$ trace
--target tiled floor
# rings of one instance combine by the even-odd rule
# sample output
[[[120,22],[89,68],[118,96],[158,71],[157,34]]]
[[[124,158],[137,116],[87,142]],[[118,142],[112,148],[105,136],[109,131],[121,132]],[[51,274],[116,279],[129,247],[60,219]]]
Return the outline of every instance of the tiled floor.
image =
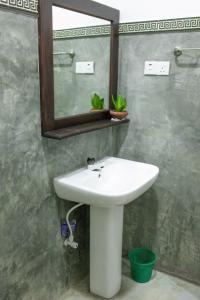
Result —
[[[144,284],[139,284],[135,282],[131,279],[123,275],[122,282],[122,287],[120,291],[117,296],[116,296],[111,299],[118,300],[200,300],[200,287],[176,278],[159,272],[157,272],[155,277],[148,283]],[[68,292],[59,300],[88,300],[103,299],[94,295],[90,294],[89,289],[89,282],[88,277],[82,281],[75,287],[68,290]]]

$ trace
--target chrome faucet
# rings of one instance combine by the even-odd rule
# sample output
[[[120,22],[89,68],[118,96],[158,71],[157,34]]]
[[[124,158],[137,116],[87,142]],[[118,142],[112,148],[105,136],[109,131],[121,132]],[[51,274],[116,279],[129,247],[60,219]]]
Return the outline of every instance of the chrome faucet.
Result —
[[[101,177],[101,172],[104,167],[104,162],[98,163],[95,164],[95,158],[87,158],[87,168],[90,170],[95,172],[99,172],[99,175],[97,176]]]
[[[95,164],[95,158],[92,158],[88,157],[87,160],[87,165],[88,169],[92,170]]]

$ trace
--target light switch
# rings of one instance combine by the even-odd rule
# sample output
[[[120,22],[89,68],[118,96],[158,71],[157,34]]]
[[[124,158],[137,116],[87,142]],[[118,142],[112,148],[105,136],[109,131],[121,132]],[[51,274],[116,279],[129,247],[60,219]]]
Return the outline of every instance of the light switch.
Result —
[[[169,75],[170,66],[170,62],[166,61],[147,61],[145,62],[144,73],[146,75],[158,75],[162,76],[163,75],[165,76]]]
[[[84,61],[82,62],[76,62],[76,73],[79,74],[94,74],[94,62],[92,61]]]

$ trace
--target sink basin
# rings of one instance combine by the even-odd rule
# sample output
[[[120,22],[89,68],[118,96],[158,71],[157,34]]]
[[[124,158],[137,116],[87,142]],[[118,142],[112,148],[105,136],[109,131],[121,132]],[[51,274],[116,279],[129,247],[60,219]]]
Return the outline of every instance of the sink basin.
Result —
[[[61,198],[90,205],[90,291],[99,296],[106,298],[111,298],[117,294],[121,286],[121,268],[122,246],[123,218],[123,213],[124,205],[132,201],[144,193],[155,181],[160,170],[155,166],[148,164],[111,157],[106,157],[104,160],[104,168],[100,171],[90,170],[85,167],[68,174],[54,178],[54,184],[57,195]],[[100,160],[96,165],[97,170],[103,164]]]
[[[54,184],[57,195],[63,199],[83,203],[94,206],[109,207],[115,205],[124,205],[134,200],[146,191],[155,181],[158,175],[159,170],[156,166],[148,164],[112,157],[108,157],[103,160],[106,166],[102,169],[100,178],[98,172],[92,171],[86,168],[82,168],[74,172],[54,178]]]

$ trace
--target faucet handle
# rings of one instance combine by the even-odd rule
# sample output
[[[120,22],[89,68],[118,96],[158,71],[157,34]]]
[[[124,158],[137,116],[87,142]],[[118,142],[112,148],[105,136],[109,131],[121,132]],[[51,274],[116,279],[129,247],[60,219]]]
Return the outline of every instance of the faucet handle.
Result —
[[[94,165],[95,163],[95,158],[92,158],[88,157],[87,160],[87,165]]]

